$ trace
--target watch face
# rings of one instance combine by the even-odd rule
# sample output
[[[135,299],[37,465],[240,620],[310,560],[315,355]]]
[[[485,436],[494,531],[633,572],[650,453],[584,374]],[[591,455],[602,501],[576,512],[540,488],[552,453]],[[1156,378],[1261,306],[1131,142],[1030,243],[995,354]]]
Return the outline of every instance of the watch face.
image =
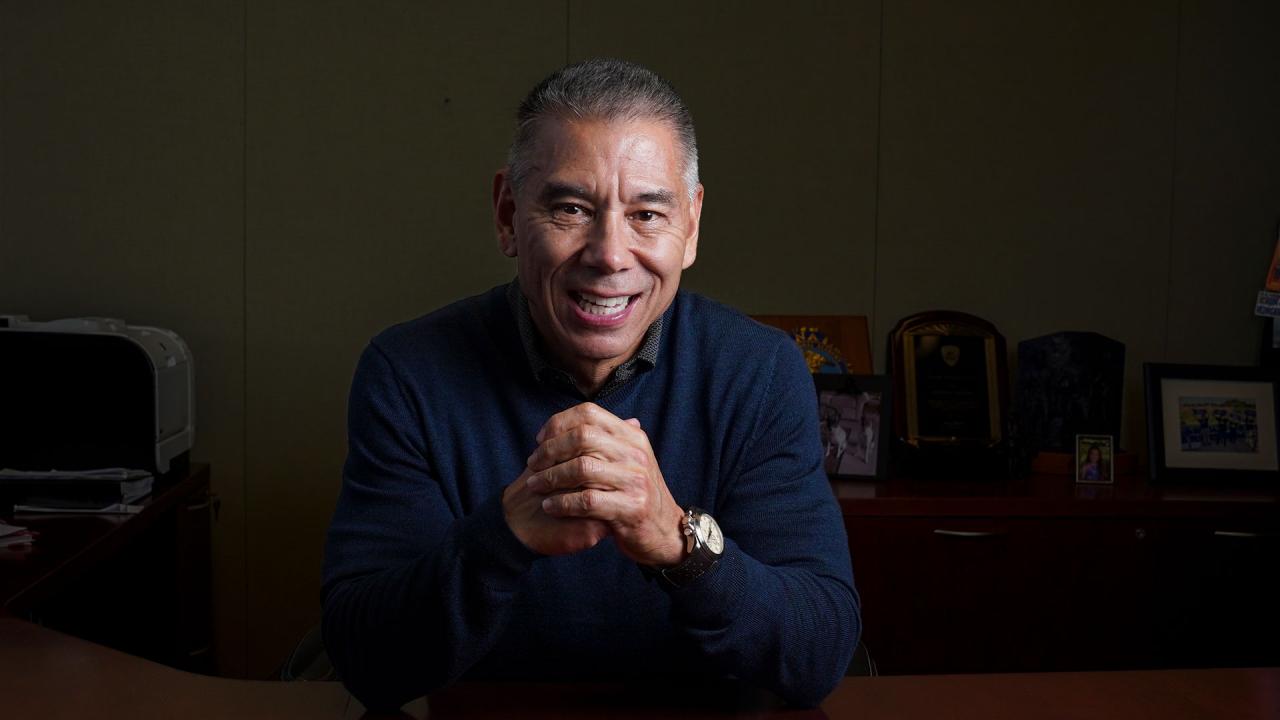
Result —
[[[718,525],[713,518],[703,513],[699,518],[698,526],[698,530],[700,538],[714,554],[719,555],[723,553],[724,547],[724,538]]]

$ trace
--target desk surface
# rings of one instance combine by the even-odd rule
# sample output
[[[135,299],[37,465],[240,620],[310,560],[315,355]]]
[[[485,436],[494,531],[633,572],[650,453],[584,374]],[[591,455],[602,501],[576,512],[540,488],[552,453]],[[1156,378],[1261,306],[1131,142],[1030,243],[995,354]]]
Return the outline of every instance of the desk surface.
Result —
[[[178,504],[187,500],[196,489],[208,488],[209,465],[194,464],[187,475],[172,481],[158,480],[153,494],[140,503],[144,509],[136,515],[103,515],[60,513],[12,515],[7,507],[0,511],[0,518],[11,524],[27,527],[41,535],[32,545],[0,549],[0,606],[14,613],[21,613],[76,579],[87,569],[115,553],[133,538],[144,532]]]
[[[1280,717],[1280,668],[1175,671],[847,678],[819,710],[787,710],[753,692],[717,692],[714,698],[685,703],[669,699],[666,693],[604,685],[464,684],[408,706],[408,718],[431,718],[689,718],[722,717],[857,720],[936,718],[997,720],[1001,718],[1182,719],[1202,718],[1269,719]],[[3,704],[6,717],[105,718],[360,718],[364,712],[337,683],[287,683],[223,679],[190,674],[133,657],[12,618],[0,618],[0,677],[5,688]]]

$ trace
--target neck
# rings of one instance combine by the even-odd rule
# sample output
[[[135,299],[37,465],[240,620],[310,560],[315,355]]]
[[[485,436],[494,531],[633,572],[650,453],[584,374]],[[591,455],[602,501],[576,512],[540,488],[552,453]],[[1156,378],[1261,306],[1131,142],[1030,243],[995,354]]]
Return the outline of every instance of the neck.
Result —
[[[593,398],[604,386],[614,371],[622,363],[611,360],[594,362],[573,361],[563,358],[557,358],[561,367],[570,374],[578,388],[587,396]]]

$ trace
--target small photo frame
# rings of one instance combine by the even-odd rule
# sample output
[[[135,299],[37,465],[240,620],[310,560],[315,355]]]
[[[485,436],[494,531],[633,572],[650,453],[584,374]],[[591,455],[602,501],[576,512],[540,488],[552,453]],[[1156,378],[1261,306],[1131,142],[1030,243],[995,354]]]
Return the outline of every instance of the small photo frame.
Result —
[[[1080,434],[1075,437],[1076,482],[1086,484],[1114,484],[1114,450],[1113,437],[1109,435],[1090,435]]]
[[[1274,368],[1147,363],[1144,367],[1150,475],[1152,481],[1188,481],[1227,484],[1239,482],[1276,482],[1280,477],[1280,437],[1277,433],[1277,408],[1280,404],[1280,371]]]
[[[823,466],[830,478],[883,480],[888,478],[890,436],[883,435],[892,428],[892,399],[890,395],[891,381],[887,376],[816,374],[814,378],[818,399],[820,434],[824,452]]]

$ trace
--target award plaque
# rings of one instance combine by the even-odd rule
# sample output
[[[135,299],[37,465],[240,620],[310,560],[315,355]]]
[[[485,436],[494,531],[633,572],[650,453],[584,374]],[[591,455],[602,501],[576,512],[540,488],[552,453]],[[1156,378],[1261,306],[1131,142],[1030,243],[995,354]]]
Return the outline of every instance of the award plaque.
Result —
[[[909,447],[923,450],[938,448],[982,450],[1001,447],[1005,438],[1004,424],[1007,402],[1006,345],[1003,337],[991,323],[969,314],[937,311],[915,315],[901,320],[889,336],[889,359],[894,380],[895,414],[895,432],[900,442]]]

